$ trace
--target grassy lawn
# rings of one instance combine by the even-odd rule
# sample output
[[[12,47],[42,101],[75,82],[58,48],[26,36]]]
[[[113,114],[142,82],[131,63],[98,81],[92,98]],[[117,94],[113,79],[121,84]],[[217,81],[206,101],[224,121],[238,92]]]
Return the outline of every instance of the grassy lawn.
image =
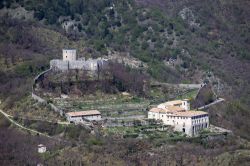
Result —
[[[178,98],[175,99],[194,99],[196,96],[198,92],[198,89],[194,89],[192,90],[191,90],[188,92],[182,95],[176,97]]]

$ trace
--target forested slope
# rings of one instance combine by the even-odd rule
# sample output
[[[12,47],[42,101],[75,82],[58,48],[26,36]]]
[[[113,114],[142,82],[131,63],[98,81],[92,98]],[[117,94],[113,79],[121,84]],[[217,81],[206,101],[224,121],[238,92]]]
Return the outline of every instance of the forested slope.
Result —
[[[115,136],[104,136],[97,131],[93,134],[81,127],[74,126],[62,127],[55,123],[45,124],[39,122],[34,126],[44,132],[50,130],[60,134],[62,138],[71,142],[69,146],[65,145],[59,150],[52,148],[56,143],[38,136],[32,136],[13,127],[4,117],[0,116],[0,163],[4,165],[25,164],[36,164],[41,161],[48,165],[78,164],[93,165],[243,165],[249,165],[250,111],[250,20],[250,1],[243,0],[107,0],[0,0],[0,98],[1,106],[4,111],[21,111],[25,113],[38,112],[43,109],[29,98],[34,77],[49,67],[49,60],[56,58],[61,58],[61,49],[66,48],[76,48],[80,57],[94,58],[108,55],[110,52],[122,56],[128,55],[141,61],[148,66],[133,74],[133,78],[139,78],[138,73],[143,72],[149,74],[151,80],[170,83],[209,83],[209,91],[200,95],[203,101],[207,101],[211,95],[210,90],[215,91],[219,97],[225,98],[226,101],[208,109],[211,123],[231,130],[235,135],[209,138],[185,139],[179,143],[158,139],[144,139],[122,138]],[[41,156],[36,153],[37,145],[41,143],[47,144],[49,152]],[[120,73],[116,68],[122,79],[127,79],[126,75]],[[130,78],[129,85],[134,85]],[[138,85],[134,91],[138,92]],[[14,117],[18,117],[16,113]]]
[[[249,61],[250,57],[249,24],[249,1],[239,0],[222,1],[207,0],[203,1],[193,0],[180,1],[160,0],[98,0],[94,1],[88,0],[0,0],[1,13],[0,30],[0,79],[1,98],[5,101],[6,108],[11,108],[19,100],[30,93],[32,80],[35,75],[46,68],[50,59],[60,57],[62,47],[77,48],[79,54],[89,57],[99,57],[114,51],[121,53],[126,53],[145,62],[148,66],[147,71],[153,78],[163,82],[181,83],[209,81],[220,96],[226,98],[227,102],[220,108],[218,113],[224,116],[224,127],[229,123],[236,127],[236,131],[245,136],[250,125],[247,120],[238,125],[238,121],[232,120],[237,115],[239,119],[249,117],[250,98],[249,93],[250,68]],[[235,108],[232,113],[229,108]],[[244,131],[239,127],[244,125]]]

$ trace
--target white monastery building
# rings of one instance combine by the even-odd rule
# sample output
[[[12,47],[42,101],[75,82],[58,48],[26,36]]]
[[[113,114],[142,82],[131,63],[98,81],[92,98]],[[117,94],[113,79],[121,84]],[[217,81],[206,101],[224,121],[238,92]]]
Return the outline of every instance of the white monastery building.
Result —
[[[189,136],[196,136],[199,132],[201,130],[209,127],[209,118],[208,113],[207,113],[203,111],[198,111],[190,110],[190,105],[189,101],[186,99],[184,100],[178,100],[170,101],[160,104],[155,108],[152,108],[148,113],[148,118],[150,119],[161,120],[164,124],[173,126],[175,131],[183,132]]]
[[[95,110],[91,110],[87,111],[83,111],[75,112],[70,112],[66,113],[66,117],[69,122],[72,123],[81,124],[79,123],[84,123],[84,121],[98,121],[102,120],[101,115],[101,113],[99,111]]]

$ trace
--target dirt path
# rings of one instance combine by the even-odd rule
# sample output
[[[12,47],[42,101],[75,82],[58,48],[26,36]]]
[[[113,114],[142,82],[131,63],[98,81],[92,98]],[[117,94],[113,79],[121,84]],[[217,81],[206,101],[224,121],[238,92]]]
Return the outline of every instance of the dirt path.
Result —
[[[39,121],[51,123],[55,123],[63,125],[67,125],[71,124],[67,121],[55,121],[38,118],[28,117],[19,117],[21,116],[17,117],[20,119],[24,119],[36,121]],[[8,116],[13,118],[13,116],[9,115]]]
[[[12,119],[11,120],[11,116],[4,112],[5,111],[0,110],[0,114],[1,113],[13,124],[22,129],[30,132],[36,134],[42,135],[49,138],[53,138],[48,135],[37,131],[29,128],[27,128],[18,123]]]

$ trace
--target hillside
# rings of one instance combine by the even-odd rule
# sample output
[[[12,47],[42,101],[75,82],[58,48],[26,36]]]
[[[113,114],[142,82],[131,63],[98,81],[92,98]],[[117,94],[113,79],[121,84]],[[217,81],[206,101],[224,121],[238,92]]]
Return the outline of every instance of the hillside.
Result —
[[[90,1],[38,1],[20,0],[15,3],[11,1],[1,1],[1,17],[1,65],[1,95],[7,102],[10,107],[16,99],[28,94],[33,75],[46,68],[50,59],[60,57],[61,49],[66,47],[77,48],[79,55],[87,57],[95,57],[107,55],[110,51],[122,55],[126,54],[142,61],[148,65],[147,72],[154,78],[160,81],[172,83],[184,82],[182,83],[208,81],[213,84],[214,90],[222,97],[226,98],[229,103],[236,100],[244,110],[249,108],[249,82],[250,78],[249,69],[249,12],[248,7],[250,2],[244,1],[213,1],[207,0],[203,2],[189,0],[180,2],[164,1],[150,1],[144,0],[132,1],[112,1],[108,0]]]
[[[199,99],[193,102],[198,105],[205,103],[211,99],[210,90],[214,91],[218,96],[224,98],[226,101],[208,109],[212,124],[232,130],[236,135],[249,141],[250,123],[250,70],[250,1],[242,0],[188,0],[182,1],[162,0],[34,0],[0,0],[0,98],[1,108],[12,114],[20,112],[31,115],[33,110],[42,110],[46,113],[46,108],[38,108],[30,98],[32,84],[35,76],[49,67],[49,60],[61,57],[61,49],[66,48],[75,48],[79,57],[91,58],[111,56],[120,59],[125,58],[121,61],[126,64],[126,69],[131,75],[125,75],[134,80],[143,77],[142,72],[151,81],[166,83],[209,83],[209,93],[205,90],[199,95]],[[118,158],[117,164],[127,164],[144,165],[143,161],[138,161],[141,156],[145,159],[145,164],[158,164],[163,155],[159,153],[163,150],[158,147],[154,149],[151,142],[129,140],[130,145],[126,145],[126,139],[120,142],[125,150],[111,158],[112,150],[108,146],[114,138],[100,138],[105,147],[100,151],[107,154],[111,159],[106,162],[110,165]],[[217,144],[212,141],[211,146],[202,144],[195,148],[196,152],[202,149],[201,164],[227,164],[230,160],[236,164],[247,160],[243,152],[241,157],[238,151],[243,143],[239,143],[234,148],[230,144],[236,140],[229,140]],[[84,83],[75,81],[75,87],[65,86],[64,91],[83,94],[85,90],[89,95],[96,86],[115,94],[120,88],[113,84],[112,79],[107,79],[106,84],[113,88],[107,88],[102,82],[98,82],[92,87],[82,87]],[[182,146],[177,145],[173,149],[178,152],[169,154],[176,160],[171,164],[183,165],[182,160],[177,156],[181,153],[187,164],[192,165],[192,161],[188,159],[198,155],[194,152],[185,156],[180,147],[184,147],[185,152],[190,152],[195,143],[190,144],[186,142]],[[120,91],[126,90],[139,96],[148,95],[142,87],[133,85],[133,81],[122,74],[121,80],[127,80],[127,86]],[[101,145],[97,145],[91,150],[89,141],[86,145],[91,153],[88,162],[93,162]],[[53,84],[59,86],[58,80],[51,79],[45,86],[49,92],[59,92],[48,86]],[[162,91],[160,97],[165,99],[172,95],[170,90]],[[143,152],[140,145],[151,150],[156,156]],[[152,159],[160,159],[155,163],[147,160],[148,155]],[[172,147],[167,145],[163,154],[168,155],[167,151]],[[118,141],[113,150],[119,151]],[[136,65],[136,73],[129,68]],[[205,156],[209,154],[211,161],[205,160]],[[95,162],[103,166],[102,159]],[[141,78],[137,80],[138,85],[142,85]],[[233,152],[227,153],[227,148],[231,148]],[[61,76],[66,80],[71,77]],[[197,162],[200,158],[194,157]],[[244,144],[245,149],[250,148]],[[77,149],[70,148],[73,152]],[[75,139],[81,140],[80,136]],[[219,155],[218,159],[213,157]],[[70,81],[65,81],[68,85]],[[211,152],[213,148],[217,149]]]

